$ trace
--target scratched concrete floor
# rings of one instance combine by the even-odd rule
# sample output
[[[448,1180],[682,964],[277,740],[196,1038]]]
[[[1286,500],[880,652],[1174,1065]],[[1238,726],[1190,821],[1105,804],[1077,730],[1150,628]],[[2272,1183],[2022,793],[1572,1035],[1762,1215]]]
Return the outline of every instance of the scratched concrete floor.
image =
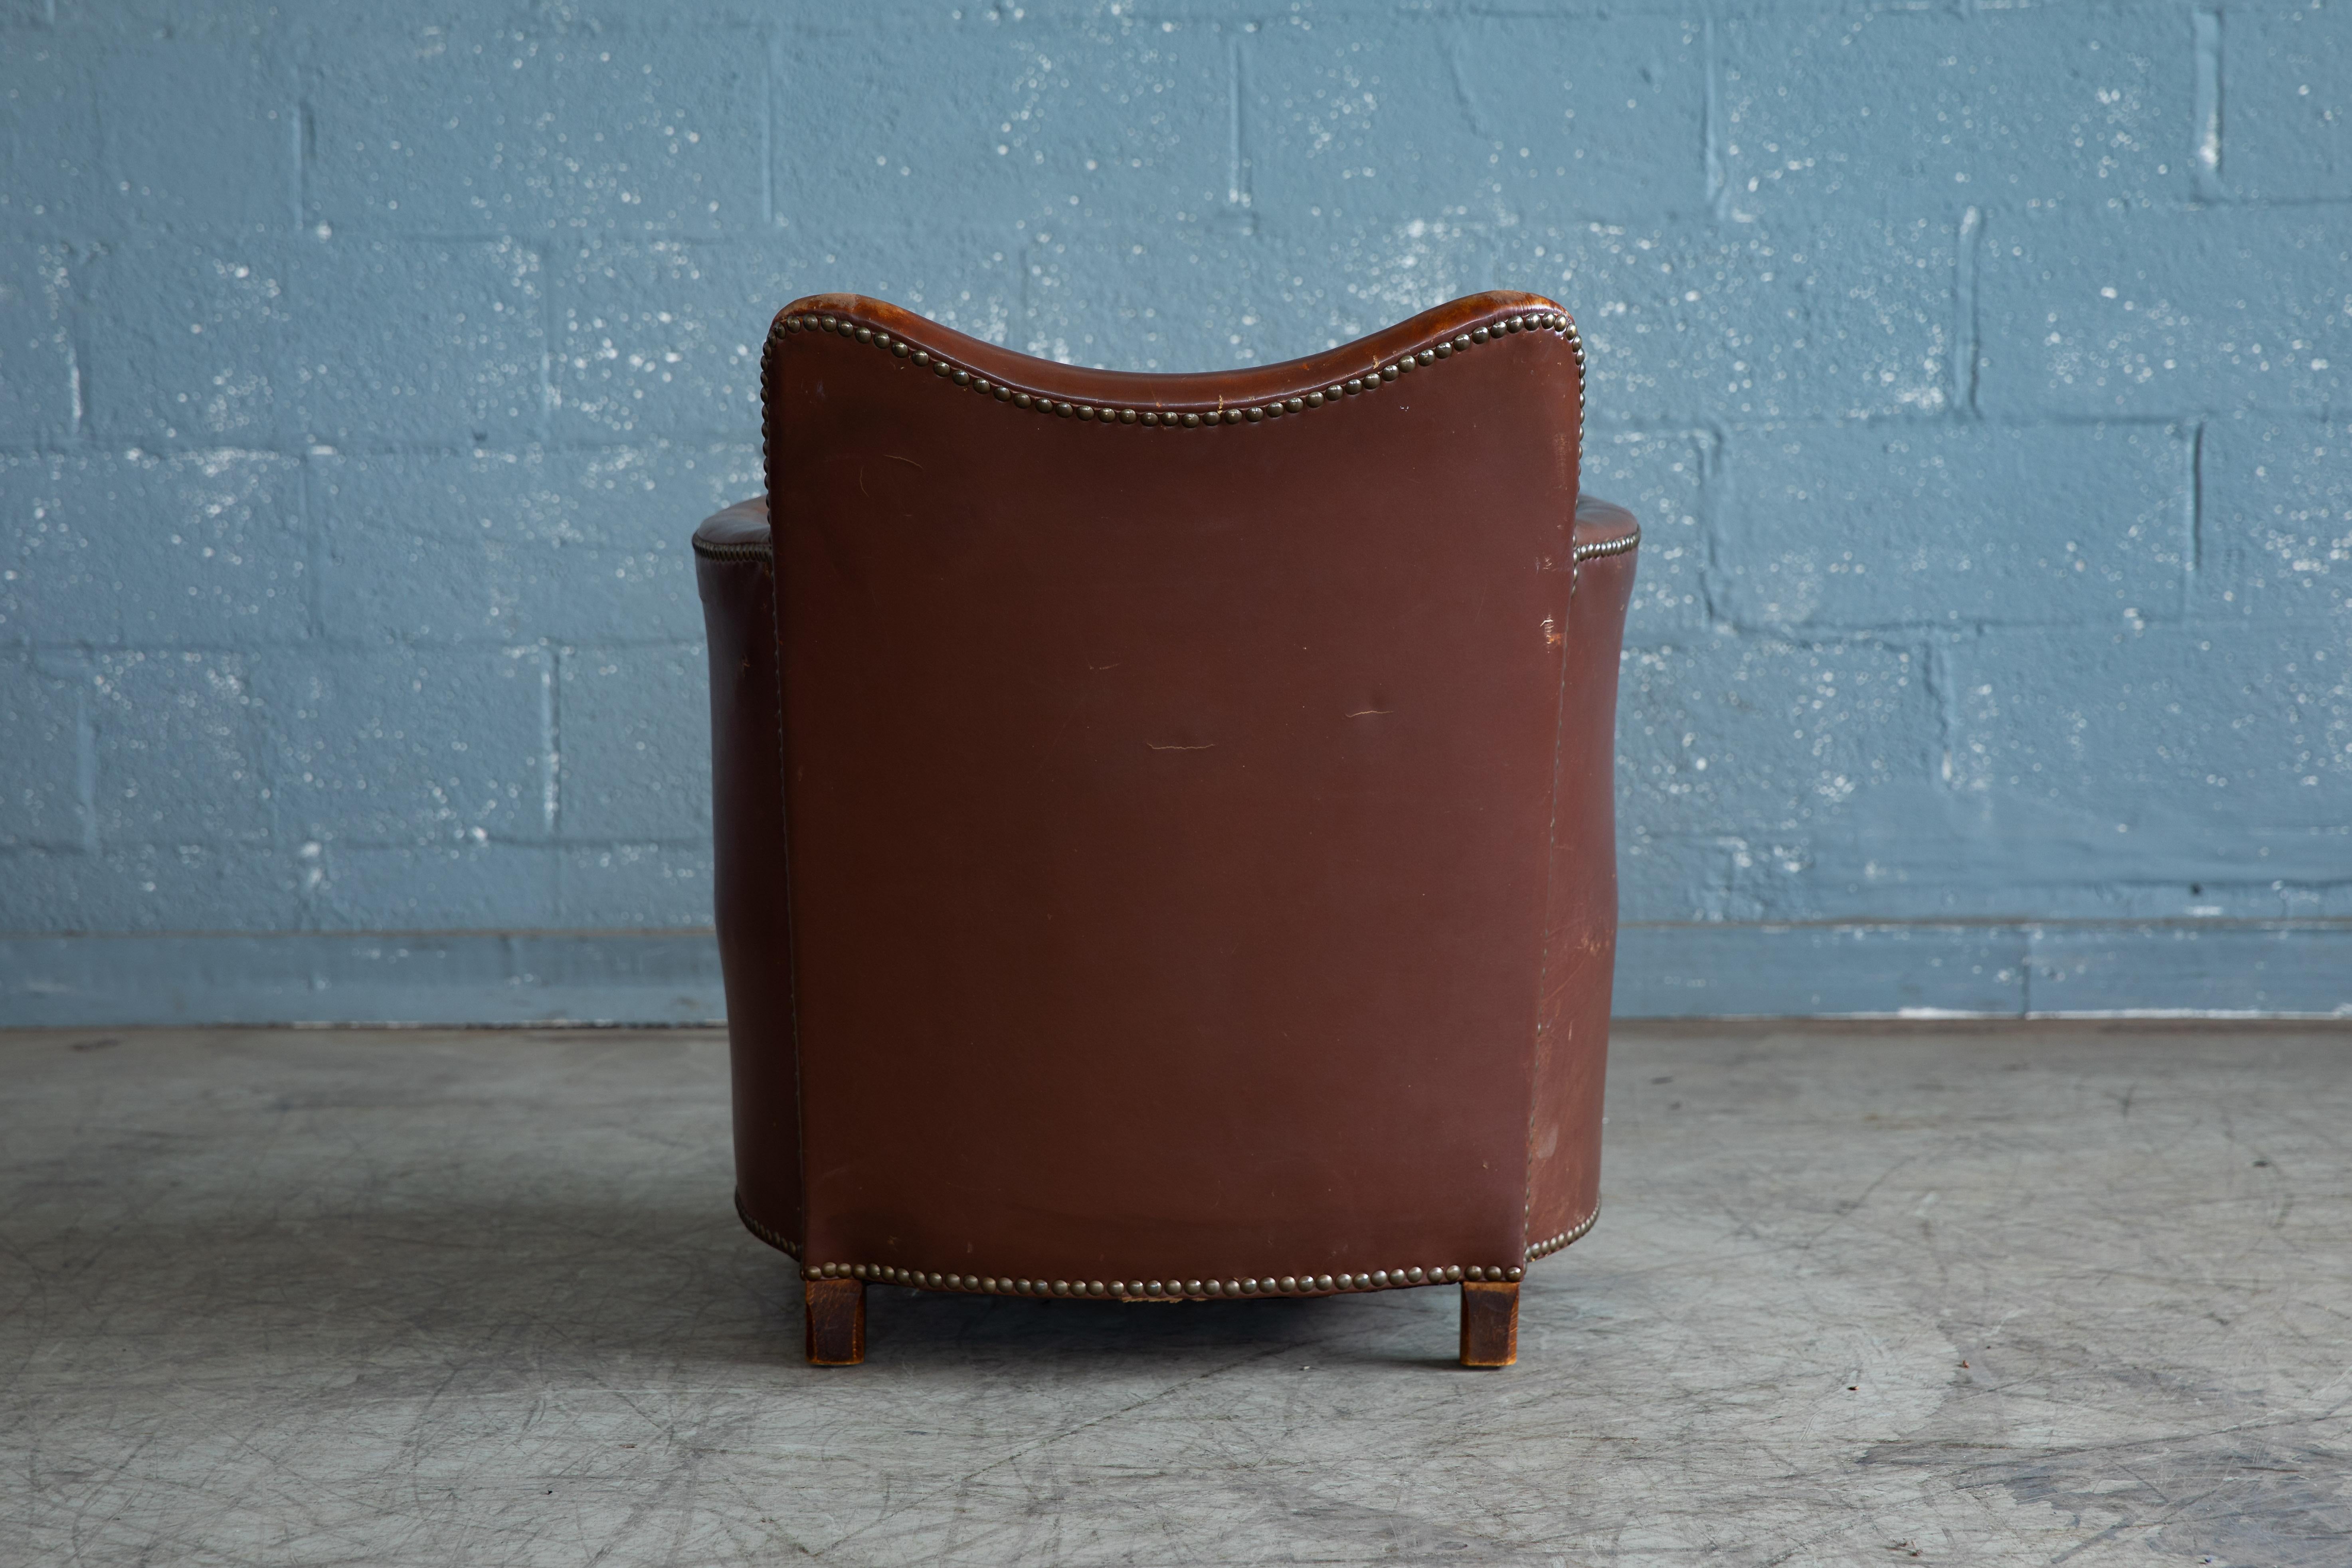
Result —
[[[0,1559],[23,1563],[730,1563],[807,1556],[843,1564],[1145,1563],[2352,1563],[2352,1029],[2320,1026],[1754,1026],[1625,1027],[1612,1063],[1605,1215],[1592,1237],[1531,1272],[1517,1369],[1475,1374],[1453,1366],[1454,1292],[1148,1308],[873,1292],[869,1364],[853,1372],[804,1367],[791,1265],[740,1232],[730,1210],[723,1047],[708,1033],[198,1032],[0,1035]]]

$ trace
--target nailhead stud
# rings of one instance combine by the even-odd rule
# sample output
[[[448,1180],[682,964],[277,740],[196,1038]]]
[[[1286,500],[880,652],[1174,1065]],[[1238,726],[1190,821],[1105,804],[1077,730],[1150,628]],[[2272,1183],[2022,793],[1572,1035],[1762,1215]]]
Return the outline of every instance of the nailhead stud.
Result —
[[[1182,416],[1181,423],[1185,428],[1196,428],[1201,423],[1201,417],[1197,414],[1188,413]]]
[[[1138,412],[1132,408],[1125,408],[1120,411],[1118,422],[1128,425],[1135,425],[1138,421]]]
[[[1393,364],[1382,369],[1380,374],[1380,378],[1383,383],[1395,381],[1400,373],[1399,368]]]

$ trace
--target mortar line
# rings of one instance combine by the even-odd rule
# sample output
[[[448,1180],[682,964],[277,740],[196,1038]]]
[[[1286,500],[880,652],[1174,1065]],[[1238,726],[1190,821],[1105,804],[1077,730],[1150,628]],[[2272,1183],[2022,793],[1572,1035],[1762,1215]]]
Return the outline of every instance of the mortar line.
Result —
[[[2192,426],[2189,445],[2189,482],[2186,510],[2187,542],[2187,575],[2192,582],[2202,570],[2203,520],[2205,443],[2207,421],[2200,419]],[[2184,583],[2182,614],[2189,612],[2189,583]]]
[[[1954,333],[1954,398],[1956,411],[1970,421],[1981,422],[1979,390],[1981,342],[1979,300],[1979,264],[1984,228],[1983,210],[1972,205],[1964,209],[1960,221],[1955,258],[1956,317]]]
[[[2205,6],[2192,13],[2194,67],[2193,110],[2196,142],[2192,151],[2196,194],[2200,200],[2214,203],[2224,199],[2221,180],[2223,156],[2224,107],[2222,16],[2218,6]]]
[[[1710,15],[1702,24],[1703,87],[1701,125],[1701,149],[1706,205],[1720,217],[1727,216],[1721,209],[1729,203],[1728,183],[1722,151],[1719,63],[1715,18]]]

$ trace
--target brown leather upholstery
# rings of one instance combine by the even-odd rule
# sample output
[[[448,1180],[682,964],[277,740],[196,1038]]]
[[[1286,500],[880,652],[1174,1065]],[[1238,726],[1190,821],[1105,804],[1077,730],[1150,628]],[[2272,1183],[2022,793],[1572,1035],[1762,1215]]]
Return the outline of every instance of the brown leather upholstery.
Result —
[[[739,1205],[749,1225],[821,1276],[1026,1294],[1301,1294],[1460,1279],[1508,1280],[1593,1219],[1614,920],[1612,752],[1618,647],[1638,534],[1630,514],[1577,496],[1582,352],[1566,314],[1533,296],[1487,293],[1293,363],[1211,375],[1139,376],[1061,366],[1007,353],[869,299],[822,295],[787,307],[770,336],[764,378],[770,496],[713,517],[695,542],[710,635],[720,931],[734,1058]]]

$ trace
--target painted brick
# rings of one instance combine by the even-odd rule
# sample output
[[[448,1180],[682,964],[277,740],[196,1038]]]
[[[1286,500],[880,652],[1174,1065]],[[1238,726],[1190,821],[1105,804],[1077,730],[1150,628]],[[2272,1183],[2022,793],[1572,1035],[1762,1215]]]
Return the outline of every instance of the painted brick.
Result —
[[[2352,881],[2352,660],[2340,625],[2288,622],[1987,635],[1951,652],[1952,718],[1948,774],[1973,815],[1976,836],[2000,852],[1999,879],[2029,899],[2052,883],[2250,881],[2262,876],[2301,884]]]
[[[708,842],[711,833],[708,654],[700,643],[694,646],[566,648],[559,662],[559,732],[562,761],[559,831],[566,841]]]
[[[118,214],[100,184],[97,104],[87,46],[27,32],[10,37],[0,50],[0,220],[12,238],[73,233],[113,233],[120,228]]]
[[[2201,537],[2214,580],[2200,597],[2200,610],[2263,621],[2286,617],[2324,621],[2352,639],[2352,424],[2235,418],[2215,422],[2205,428],[2199,468]]]
[[[5,0],[0,61],[0,931],[330,931],[248,994],[288,1016],[418,1010],[449,956],[380,929],[701,928],[710,919],[700,629],[686,535],[701,515],[759,489],[751,359],[767,314],[798,293],[847,288],[1047,357],[1148,370],[1268,363],[1352,338],[1477,288],[1534,289],[1579,314],[1595,373],[1584,481],[1644,521],[1623,686],[1622,880],[1629,1006],[2045,1006],[2053,998],[2322,996],[2334,950],[2299,925],[2236,947],[2129,941],[2131,923],[2352,916],[2343,787],[2352,335],[2341,5],[1723,5],[1696,27],[1659,2],[1402,8],[1351,0],[1247,16],[1220,0],[1159,0],[1140,17],[1084,1],[782,9],[730,0],[386,14],[351,2]],[[465,1006],[536,1015],[709,994],[708,938],[685,934],[642,974],[487,935],[462,960]],[[165,1007],[220,994],[194,946],[143,993]]]
[[[2029,938],[2012,927],[1895,925],[1813,928],[1745,923],[1627,925],[1621,930],[1613,1014],[1621,1018],[1717,1013],[1780,1016],[1826,1013],[1894,1015],[1910,1008],[2013,1016],[2024,1010]]]
[[[1619,820],[1657,835],[1732,834],[1761,847],[1777,843],[1800,853],[1807,837],[1849,832],[1861,818],[1901,810],[1929,774],[1938,733],[1937,713],[1915,652],[1868,642],[1804,644],[1715,635],[1684,643],[1629,648],[1620,675]]]
[[[302,871],[305,924],[323,930],[364,931],[532,930],[560,924],[556,896],[557,855],[549,846],[469,842],[381,847],[307,842],[295,851]]]
[[[1933,414],[1951,407],[1956,226],[1927,219],[1841,216],[1807,225],[1716,225],[1694,221],[1643,229],[1601,225],[1508,231],[1498,238],[1497,280],[1554,297],[1575,316],[1591,350],[1591,417],[1599,423],[1640,420],[1730,422]]]
[[[324,31],[305,97],[313,118],[313,162],[305,185],[308,217],[342,228],[428,236],[605,233],[715,235],[743,232],[763,217],[761,43],[757,34],[726,27],[602,26],[573,29],[500,26],[488,18],[385,32],[373,26]]]
[[[68,321],[68,275],[63,255],[58,248],[0,242],[0,445],[61,441],[76,432],[79,402],[76,364]]]
[[[147,447],[284,447],[295,436],[286,337],[298,307],[289,296],[292,255],[281,240],[259,238],[195,242],[167,237],[142,237],[110,245],[74,269],[88,362],[88,394],[91,430],[102,441]]]
[[[78,849],[96,848],[95,821],[89,796],[94,787],[94,759],[89,711],[90,676],[79,660],[38,659],[26,652],[0,657],[0,853],[26,848]],[[10,862],[0,858],[0,880]]]
[[[1659,834],[1641,823],[1626,825],[1619,849],[1620,915],[1626,921],[1738,921],[1810,920],[1819,916],[1815,852],[1811,836],[1801,833],[1746,837],[1737,834]]]
[[[251,452],[118,455],[80,451],[0,457],[0,642],[129,646],[157,649],[193,646],[228,649],[299,640],[309,634],[307,546],[297,459]]]
[[[349,455],[310,459],[310,494],[326,547],[320,569],[320,624],[329,639],[352,643],[587,640],[625,626],[636,637],[684,641],[701,636],[701,615],[688,540],[700,518],[762,489],[755,447]]]
[[[1134,225],[1113,229],[1061,225],[1037,230],[1020,251],[1025,289],[1010,324],[1008,346],[1059,362],[1146,372],[1202,370],[1291,357],[1329,340],[1327,293],[1349,269],[1318,266],[1315,289],[1281,287],[1283,255],[1272,245],[1254,240],[1238,225],[1213,222],[1178,225]]]
[[[704,928],[711,921],[712,852],[708,841],[691,844],[631,844],[567,847],[560,855],[560,908],[565,926],[591,929]]]
[[[1023,23],[1018,13],[978,6],[927,16],[919,28],[861,19],[784,28],[777,37],[773,85],[774,185],[779,222],[815,232],[918,222],[1087,221],[1108,214],[1196,218],[1231,199],[1235,184],[1229,42],[1215,26],[1108,16],[1086,25]]]
[[[89,689],[95,828],[100,844],[111,847],[145,845],[203,855],[267,842],[271,827],[271,800],[263,765],[264,740],[247,657],[226,653],[133,651],[93,656]]]
[[[1671,16],[1603,15],[1566,17],[1402,18],[1376,26],[1295,16],[1274,22],[1245,51],[1244,121],[1252,202],[1270,216],[1560,223],[1596,219],[1626,221],[1706,207],[1706,69],[1700,25]]]
[[[738,441],[757,437],[759,352],[772,314],[797,297],[822,291],[858,292],[883,298],[980,336],[1003,342],[1020,296],[1018,236],[1008,226],[986,233],[828,235],[820,242],[810,230],[788,230],[755,244],[601,241],[550,263],[554,376],[551,428],[556,438],[587,442],[639,441],[651,437]]]
[[[1790,7],[1722,26],[1723,165],[1733,212],[1810,212],[1825,204],[1938,210],[1947,205],[2046,200],[2179,203],[2193,196],[2193,36],[2187,16],[2172,7],[2035,7],[2001,11],[1821,9],[1826,16]]]
[[[2320,410],[2352,400],[2352,300],[2343,282],[2352,271],[2352,228],[2339,217],[2296,208],[2112,213],[2065,205],[1988,219],[1981,244],[1977,313],[1982,331],[1977,375],[1983,411],[2006,416],[2031,414],[2163,416],[2240,408]]]
[[[0,930],[15,932],[91,933],[169,932],[182,942],[187,932],[292,930],[300,922],[299,873],[293,857],[268,844],[239,842],[104,846],[95,852],[46,850],[0,851]],[[195,978],[194,965],[185,961],[135,973],[115,970],[111,976],[118,996],[131,987],[165,993]],[[84,942],[105,949],[112,938]]]
[[[235,41],[173,37],[159,40],[120,43],[107,49],[93,73],[93,90],[100,108],[102,174],[122,218],[132,227],[282,228],[296,220],[298,129],[297,95],[289,53],[251,39]]]
[[[2340,926],[2315,927],[2284,923],[2200,929],[2181,926],[2115,931],[2045,928],[2032,931],[2026,1004],[2034,1013],[2145,1011],[2150,1006],[2150,975],[2161,975],[2166,1007],[2203,1012],[2273,1012],[2344,1017],[2352,1006],[2352,934]]]
[[[530,439],[542,428],[546,394],[541,269],[538,253],[513,239],[480,243],[340,239],[303,245],[293,253],[290,287],[296,311],[289,336],[295,422],[310,437],[342,447],[371,447],[403,442],[500,444]]]
[[[1717,531],[1717,579],[1722,610],[1739,623],[1777,627],[1848,628],[2003,624],[2108,625],[2180,615],[2192,551],[2192,433],[2175,426],[2120,426],[2062,428],[1896,423],[1818,428],[1769,427],[1733,433],[1724,448],[1725,502]]]
[[[2352,199],[2352,80],[2344,65],[2352,56],[2352,11],[2340,5],[2231,5],[2221,19],[2222,110],[2218,182],[2223,193],[2239,199],[2293,201]]]
[[[550,733],[552,675],[549,656],[538,649],[391,647],[357,652],[267,655],[257,665],[256,685],[270,712],[273,780],[279,819],[287,839],[335,847],[421,847],[543,840],[550,831],[555,782]]]
[[[1701,432],[1590,432],[1581,460],[1581,491],[1627,507],[1634,512],[1643,532],[1625,636],[1632,644],[1647,645],[1703,632],[1710,609],[1705,574],[1711,557],[1711,521],[1718,462],[1714,438]]]

